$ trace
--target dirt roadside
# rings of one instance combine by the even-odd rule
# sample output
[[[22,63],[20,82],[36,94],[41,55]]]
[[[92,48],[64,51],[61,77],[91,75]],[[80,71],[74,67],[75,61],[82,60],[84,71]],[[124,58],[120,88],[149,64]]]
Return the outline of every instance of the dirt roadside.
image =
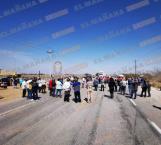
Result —
[[[20,87],[14,88],[12,87],[14,86],[11,86],[6,89],[0,88],[0,102],[3,103],[1,102],[6,102],[13,101],[13,100],[21,98],[22,94],[22,89]]]

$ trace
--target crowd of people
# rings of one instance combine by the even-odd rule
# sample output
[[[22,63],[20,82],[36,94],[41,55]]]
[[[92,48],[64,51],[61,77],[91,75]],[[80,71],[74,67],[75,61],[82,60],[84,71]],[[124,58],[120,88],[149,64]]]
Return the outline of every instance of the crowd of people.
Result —
[[[129,95],[130,98],[136,99],[136,98],[138,95],[138,87],[141,86],[141,92],[140,97],[147,97],[151,97],[151,85],[149,81],[145,81],[147,80],[143,78],[130,78],[126,79],[124,78],[121,80],[115,80],[112,78],[111,77],[109,81],[108,85],[109,83],[109,88],[112,99],[114,95],[114,92],[119,92],[123,95]],[[147,95],[148,92],[148,96]]]
[[[49,82],[49,92],[50,96],[56,97],[60,97],[61,99],[62,95],[62,91],[64,91],[64,100],[65,102],[69,102],[70,100],[70,99],[72,88],[74,93],[75,99],[76,104],[77,102],[81,102],[81,82],[80,82],[78,77],[68,77],[64,79],[62,78],[60,78],[56,80],[53,77]]]
[[[31,79],[20,79],[20,85],[22,88],[22,97],[27,97],[27,99],[35,100],[39,99],[39,97],[38,93],[46,93],[46,88],[47,84],[45,80],[37,79],[38,78],[33,78]]]
[[[47,81],[40,79],[35,78],[29,79],[21,79],[21,81],[19,80],[20,85],[22,88],[22,97],[26,97],[28,99],[35,100],[39,99],[39,93],[47,93],[47,86],[49,91],[49,96],[62,98],[63,94],[65,96],[63,97],[65,102],[69,102],[70,101],[70,97],[72,92],[74,93],[74,101],[77,103],[82,101],[81,96],[81,88],[82,88],[86,89],[87,95],[86,100],[88,103],[92,102],[92,97],[93,87],[95,88],[94,91],[97,91],[98,89],[99,81],[96,79],[93,80],[92,78],[84,78],[81,80],[77,77],[75,77],[71,76],[73,77],[60,78],[56,79],[53,77],[48,81]],[[104,91],[103,82],[101,86],[102,90]]]
[[[53,77],[48,81],[43,80],[39,78],[39,79],[35,78],[29,79],[20,79],[19,81],[20,85],[22,88],[22,97],[27,97],[27,99],[35,100],[39,99],[39,93],[47,93],[47,87],[49,91],[49,95],[53,97],[58,97],[62,98],[63,95],[63,97],[65,102],[69,102],[71,94],[73,91],[75,103],[80,102],[81,102],[81,88],[86,90],[86,101],[90,103],[91,101],[92,103],[92,97],[93,91],[105,91],[105,88],[109,87],[110,97],[113,98],[115,92],[119,92],[123,95],[129,95],[129,97],[135,99],[138,95],[138,88],[140,85],[142,90],[140,96],[141,97],[151,97],[151,85],[149,82],[142,78],[132,78],[124,79],[126,78],[118,79],[111,77],[108,80],[103,78],[95,77],[83,77],[81,80],[80,78],[71,76],[72,77],[60,78],[56,79]]]

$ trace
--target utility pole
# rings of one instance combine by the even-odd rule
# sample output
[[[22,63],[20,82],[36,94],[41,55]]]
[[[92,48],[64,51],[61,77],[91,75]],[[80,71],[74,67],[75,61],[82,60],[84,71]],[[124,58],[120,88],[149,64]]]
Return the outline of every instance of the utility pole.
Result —
[[[39,71],[39,79],[40,77],[40,69]]]
[[[137,70],[137,61],[135,59],[135,76],[136,78]]]

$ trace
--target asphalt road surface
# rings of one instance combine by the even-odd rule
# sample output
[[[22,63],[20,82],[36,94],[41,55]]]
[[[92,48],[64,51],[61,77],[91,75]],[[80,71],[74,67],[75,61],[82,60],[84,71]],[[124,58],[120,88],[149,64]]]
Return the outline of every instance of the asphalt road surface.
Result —
[[[144,115],[128,98],[119,94],[115,94],[115,98],[110,100],[109,96],[109,92],[107,90],[104,92],[99,91],[93,93],[92,103],[87,103],[83,100],[86,96],[86,89],[82,89],[82,103],[76,103],[72,100],[73,94],[71,97],[71,101],[68,103],[64,103],[62,98],[57,98],[49,97],[48,94],[44,95],[39,95],[41,96],[40,100],[32,101],[22,100],[7,104],[0,105],[0,145],[161,145],[161,138],[159,133],[153,128]]]

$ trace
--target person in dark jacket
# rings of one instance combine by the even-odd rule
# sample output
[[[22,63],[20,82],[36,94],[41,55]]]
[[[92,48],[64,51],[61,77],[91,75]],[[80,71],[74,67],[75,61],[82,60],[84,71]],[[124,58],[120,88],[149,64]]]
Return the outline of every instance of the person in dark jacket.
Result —
[[[145,98],[146,96],[147,88],[147,84],[145,80],[142,80],[141,86],[142,88],[141,97],[143,97],[143,94]]]
[[[137,96],[138,86],[138,81],[135,79],[133,79],[131,83],[131,98],[133,98],[133,95],[135,100]]]
[[[18,82],[18,81],[15,77],[13,84],[14,82],[14,88],[17,88]]]
[[[55,97],[56,95],[56,82],[54,78],[52,81],[52,96]]]
[[[81,102],[81,98],[80,89],[81,84],[78,80],[78,78],[75,78],[75,80],[73,84],[74,93],[75,97],[75,102],[78,103],[76,102]]]
[[[115,78],[114,82],[115,80],[115,92],[117,92],[117,80]]]
[[[151,97],[151,84],[148,80],[147,82],[147,85],[148,97]]]
[[[39,89],[38,85],[37,80],[36,78],[33,79],[32,90],[32,95],[34,100],[37,100],[38,98],[38,87]]]
[[[129,95],[131,95],[132,87],[132,78],[129,78],[128,81],[128,87]]]
[[[111,98],[115,97],[114,96],[114,94],[115,82],[113,78],[110,78],[108,86],[109,86],[109,89]]]
[[[96,91],[97,91],[99,82],[100,81],[96,78],[93,83],[95,90]]]

